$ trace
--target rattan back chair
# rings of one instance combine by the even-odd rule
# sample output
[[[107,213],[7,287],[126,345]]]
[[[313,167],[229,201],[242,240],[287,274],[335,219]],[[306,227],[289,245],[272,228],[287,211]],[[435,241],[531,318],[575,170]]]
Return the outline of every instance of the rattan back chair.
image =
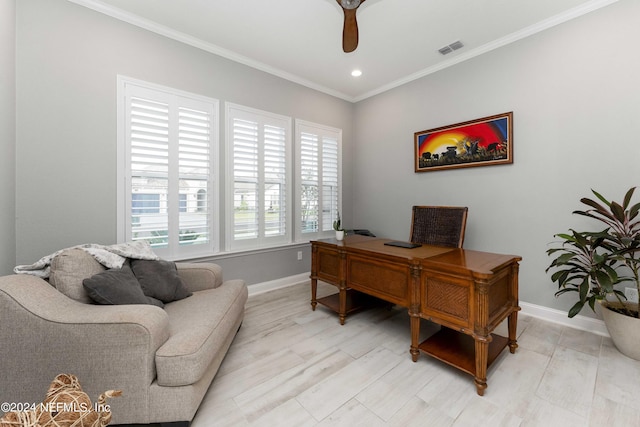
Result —
[[[432,245],[462,248],[464,240],[468,207],[432,206],[413,206],[411,233],[411,242]]]

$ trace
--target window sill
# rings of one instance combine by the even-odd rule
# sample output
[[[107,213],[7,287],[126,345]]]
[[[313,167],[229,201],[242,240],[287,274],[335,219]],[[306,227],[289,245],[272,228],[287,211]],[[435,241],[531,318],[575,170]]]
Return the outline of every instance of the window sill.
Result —
[[[180,262],[204,262],[220,260],[224,259],[237,258],[267,253],[283,251],[298,248],[308,247],[311,242],[296,242],[294,243],[289,243],[281,245],[269,247],[235,251],[219,252],[215,254],[198,256],[198,257],[174,259],[173,261]]]

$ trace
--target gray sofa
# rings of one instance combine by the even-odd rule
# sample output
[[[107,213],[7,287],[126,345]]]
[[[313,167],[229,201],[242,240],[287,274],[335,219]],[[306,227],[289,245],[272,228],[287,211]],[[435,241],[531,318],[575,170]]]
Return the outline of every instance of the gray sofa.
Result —
[[[152,305],[97,305],[89,302],[81,281],[106,269],[91,256],[78,248],[62,253],[52,260],[50,282],[37,277],[23,274],[0,277],[0,402],[41,402],[50,383],[57,374],[66,373],[77,375],[85,392],[95,401],[101,392],[112,389],[122,389],[123,396],[109,400],[113,415],[112,424],[184,423],[192,420],[243,320],[247,289],[243,280],[223,281],[221,266],[208,263],[176,263],[178,274],[192,295],[167,304],[162,308]]]

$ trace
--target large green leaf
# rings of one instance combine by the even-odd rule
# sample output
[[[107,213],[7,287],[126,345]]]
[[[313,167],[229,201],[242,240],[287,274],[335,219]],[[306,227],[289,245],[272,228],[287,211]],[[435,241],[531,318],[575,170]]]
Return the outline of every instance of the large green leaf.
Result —
[[[573,253],[564,253],[556,258],[556,265],[561,265],[565,264],[569,262],[577,256]]]
[[[579,200],[582,201],[580,202],[590,207],[595,211],[601,214],[605,214],[605,215],[609,214],[609,209],[610,203],[607,204],[608,208],[588,198],[583,198]],[[592,210],[587,211],[588,212]]]
[[[560,284],[565,283],[566,279],[570,273],[570,270],[559,270],[554,273],[551,278],[553,283],[554,282],[558,282]]]
[[[556,234],[555,237],[561,238],[566,240],[569,241],[575,241],[575,240],[574,236],[569,234],[563,233],[558,233],[560,234]]]
[[[631,220],[635,218],[638,214],[640,210],[640,203],[638,203],[634,205],[629,209],[629,219]]]
[[[596,279],[598,283],[599,286],[605,290],[605,292],[609,293],[613,291],[613,283],[610,276],[605,272],[601,270],[597,270],[596,272],[595,270]]]
[[[582,309],[584,305],[584,303],[580,301],[577,301],[571,308],[568,313],[568,317],[571,318],[572,318],[579,313]]]
[[[634,192],[636,187],[633,187],[629,189],[625,195],[623,203],[623,207],[625,210],[627,209],[629,205]]]
[[[625,293],[619,290],[614,290],[614,294],[618,295],[620,297],[625,300],[627,299],[625,294],[623,294]]]
[[[580,285],[580,291],[579,293],[580,297],[580,301],[585,302],[589,291],[590,290],[589,281],[588,277],[586,277]]]
[[[579,289],[571,287],[573,288],[563,288],[555,292],[555,296],[558,296],[563,294],[567,292],[578,292],[578,290]]]
[[[591,190],[594,195],[596,195],[596,197],[608,206],[610,205],[610,202],[599,193],[593,189]]]
[[[623,207],[617,203],[616,202],[612,202],[610,206],[612,212],[618,222],[623,223],[625,222],[625,211]]]
[[[594,253],[593,256],[593,260],[595,264],[602,264],[606,263],[607,259],[604,255],[596,253]]]

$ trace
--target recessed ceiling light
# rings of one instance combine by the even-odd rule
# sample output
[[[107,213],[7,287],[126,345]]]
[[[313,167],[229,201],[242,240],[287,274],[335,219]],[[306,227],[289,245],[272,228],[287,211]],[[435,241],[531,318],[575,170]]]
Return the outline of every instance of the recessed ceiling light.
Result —
[[[354,77],[358,77],[362,75],[362,71],[357,69],[356,69],[352,71],[351,74]]]

